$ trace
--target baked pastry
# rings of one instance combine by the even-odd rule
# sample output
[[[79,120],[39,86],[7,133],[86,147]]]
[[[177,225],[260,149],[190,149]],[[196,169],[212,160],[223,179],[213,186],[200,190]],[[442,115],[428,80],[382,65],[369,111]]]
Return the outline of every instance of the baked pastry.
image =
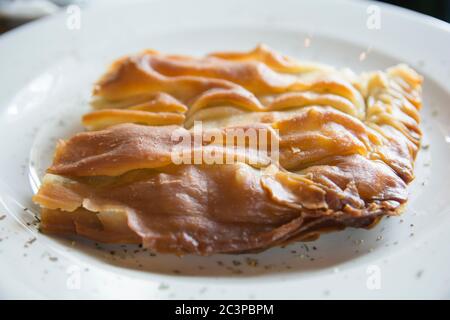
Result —
[[[407,184],[414,178],[413,164],[420,145],[419,113],[422,77],[405,65],[359,75],[322,65],[300,62],[280,54],[263,45],[249,52],[219,52],[200,58],[164,54],[149,50],[119,59],[95,85],[92,105],[95,110],[85,115],[82,120],[87,130],[58,143],[53,162],[33,200],[42,207],[41,228],[45,233],[77,234],[97,241],[119,243],[140,243],[153,251],[180,254],[192,253],[201,255],[257,251],[292,241],[316,239],[321,233],[351,227],[370,228],[386,215],[399,215],[407,200]],[[240,146],[228,133],[236,130],[268,133],[271,151],[265,154],[258,152],[263,143],[259,139],[254,147],[247,142]],[[183,155],[197,154],[206,161],[174,163],[172,154],[181,150]],[[193,143],[196,122],[202,123],[201,138],[214,135],[215,140],[202,140],[200,145]],[[193,138],[180,148],[173,135]],[[221,161],[207,163],[205,156],[211,152]]]

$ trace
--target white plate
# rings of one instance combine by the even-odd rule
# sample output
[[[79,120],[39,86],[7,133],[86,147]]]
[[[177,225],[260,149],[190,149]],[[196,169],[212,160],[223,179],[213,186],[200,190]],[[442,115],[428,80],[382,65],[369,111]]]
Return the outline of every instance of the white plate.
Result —
[[[0,298],[6,298],[301,298],[450,298],[450,292],[450,203],[450,107],[450,28],[448,24],[394,7],[360,1],[262,1],[258,0],[192,1],[123,1],[107,7],[93,7],[81,13],[81,29],[70,28],[73,11],[31,24],[0,37],[0,219]],[[88,109],[88,101],[92,84],[110,62],[119,56],[149,47],[170,53],[203,54],[212,50],[249,49],[259,42],[265,42],[275,49],[299,58],[319,61],[360,71],[387,67],[403,60],[425,75],[423,119],[424,143],[430,147],[420,151],[416,167],[417,178],[410,187],[410,202],[403,217],[386,219],[370,231],[351,229],[323,236],[320,240],[305,246],[300,243],[251,255],[218,255],[210,257],[187,256],[182,258],[162,255],[152,256],[134,246],[97,246],[91,242],[78,239],[74,241],[39,234],[33,222],[38,212],[30,198],[51,158],[56,137],[66,137],[80,129],[80,115]],[[373,29],[377,22],[377,10],[381,10],[380,29]]]

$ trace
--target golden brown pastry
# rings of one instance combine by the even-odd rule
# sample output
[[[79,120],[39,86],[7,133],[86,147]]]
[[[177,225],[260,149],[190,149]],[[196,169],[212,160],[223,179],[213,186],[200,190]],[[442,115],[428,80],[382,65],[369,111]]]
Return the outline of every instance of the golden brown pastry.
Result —
[[[351,227],[372,227],[382,216],[399,214],[407,200],[407,184],[414,178],[413,165],[420,143],[421,76],[404,64],[382,71],[356,75],[326,66],[300,62],[275,52],[262,45],[249,52],[222,52],[199,58],[163,54],[150,50],[117,60],[95,86],[93,104],[95,110],[83,116],[83,124],[88,130],[58,143],[53,162],[33,200],[42,207],[42,231],[49,233],[76,234],[103,242],[140,243],[154,251],[181,254],[190,253],[202,255],[256,251],[292,241],[316,239],[323,232]],[[256,147],[249,142],[239,145],[229,133],[238,130],[269,134],[269,146],[278,152],[263,154],[258,152],[262,142],[257,140]],[[201,145],[192,142],[181,146],[173,139],[174,134],[195,139],[195,121],[202,121],[201,138],[215,136],[214,140],[203,139]],[[173,152],[198,156],[201,161],[192,163],[174,163]],[[207,155],[215,154],[219,162],[208,163]]]

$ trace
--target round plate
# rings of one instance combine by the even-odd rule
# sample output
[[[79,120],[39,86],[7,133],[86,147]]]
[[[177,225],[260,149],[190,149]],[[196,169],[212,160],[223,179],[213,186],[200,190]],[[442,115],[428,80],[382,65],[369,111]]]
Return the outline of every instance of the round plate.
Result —
[[[449,191],[450,187],[450,107],[450,26],[437,20],[394,7],[363,1],[328,1],[260,0],[195,1],[118,1],[108,6],[94,6],[80,12],[73,8],[56,16],[32,23],[0,37],[0,151],[0,298],[144,298],[149,299],[221,298],[450,298],[450,253],[448,249],[450,221]],[[30,199],[51,159],[57,138],[65,138],[80,130],[80,116],[87,111],[92,84],[112,61],[122,55],[150,48],[170,53],[201,55],[214,50],[248,50],[262,41],[277,50],[304,60],[313,60],[360,71],[386,68],[400,62],[408,63],[425,76],[423,118],[424,142],[416,163],[416,179],[410,186],[410,198],[406,211],[401,217],[385,219],[372,230],[351,229],[322,236],[318,241],[271,249],[259,254],[215,255],[210,257],[155,255],[137,246],[104,245],[76,238],[66,239],[40,234],[37,229],[39,211]]]

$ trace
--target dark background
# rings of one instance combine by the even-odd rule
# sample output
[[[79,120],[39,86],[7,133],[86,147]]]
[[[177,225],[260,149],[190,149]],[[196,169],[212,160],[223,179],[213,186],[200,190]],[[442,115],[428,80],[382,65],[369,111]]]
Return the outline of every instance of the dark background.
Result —
[[[392,4],[406,8],[426,14],[448,22],[450,22],[450,0],[380,0],[380,2],[384,2]]]

